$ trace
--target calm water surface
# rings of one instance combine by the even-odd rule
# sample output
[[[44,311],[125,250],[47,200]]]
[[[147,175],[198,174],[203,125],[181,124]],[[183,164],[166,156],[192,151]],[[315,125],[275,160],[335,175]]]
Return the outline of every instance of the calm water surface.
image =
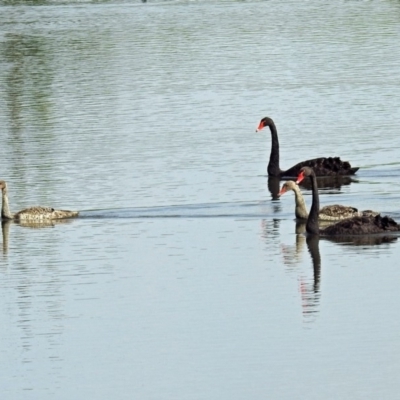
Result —
[[[253,132],[261,116],[274,117],[280,135],[282,168],[307,158],[338,155],[361,167],[356,177],[321,189],[321,204],[339,203],[382,211],[400,221],[399,103],[400,5],[398,1],[150,1],[146,2],[35,2],[0,1],[0,178],[8,181],[11,208],[15,211],[35,203],[82,211],[79,219],[39,227],[3,223],[0,253],[1,392],[4,399],[304,399],[397,399],[400,388],[399,242],[396,237],[344,242],[306,240],[295,223],[293,194],[272,201],[266,174],[271,134]],[[303,189],[309,205],[310,191]]]

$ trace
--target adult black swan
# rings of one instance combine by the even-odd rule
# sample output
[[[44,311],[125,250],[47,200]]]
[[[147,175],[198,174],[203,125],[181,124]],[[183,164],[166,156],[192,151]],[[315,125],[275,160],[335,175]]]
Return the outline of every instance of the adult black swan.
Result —
[[[383,217],[379,214],[375,216],[367,215],[359,216],[343,220],[327,227],[323,229],[320,229],[318,224],[319,208],[319,199],[316,175],[311,167],[302,167],[297,178],[297,184],[307,177],[311,180],[312,192],[312,205],[306,224],[306,232],[310,234],[327,236],[338,235],[361,235],[383,233],[398,231],[400,231],[400,226],[392,218],[385,216]]]
[[[280,169],[279,160],[279,144],[277,130],[274,121],[268,117],[264,117],[260,122],[256,132],[257,132],[268,126],[270,128],[272,139],[271,152],[268,167],[268,175],[282,178],[285,177],[297,177],[302,167],[307,166],[313,168],[317,176],[339,176],[354,175],[359,168],[357,167],[353,168],[349,162],[343,161],[338,157],[323,157],[304,161],[299,163],[285,171]]]

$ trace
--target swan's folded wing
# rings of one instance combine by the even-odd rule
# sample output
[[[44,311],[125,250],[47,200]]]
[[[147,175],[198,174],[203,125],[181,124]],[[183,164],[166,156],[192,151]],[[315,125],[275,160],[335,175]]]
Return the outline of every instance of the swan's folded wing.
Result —
[[[36,207],[31,207],[20,211],[14,215],[14,218],[18,220],[24,220],[35,221],[57,219],[76,217],[79,213],[77,211],[61,210],[55,210],[54,208],[48,207],[34,206]]]
[[[338,157],[322,157],[304,161],[299,163],[287,170],[283,172],[282,177],[297,177],[300,172],[301,168],[306,167],[312,168],[317,176],[336,176],[340,175],[342,176],[355,174],[359,168],[357,167],[353,168],[348,161],[343,161]]]
[[[319,219],[334,220],[340,220],[350,218],[357,216],[361,216],[361,214],[356,208],[342,205],[334,204],[336,205],[332,205],[326,206],[320,209],[319,214]]]

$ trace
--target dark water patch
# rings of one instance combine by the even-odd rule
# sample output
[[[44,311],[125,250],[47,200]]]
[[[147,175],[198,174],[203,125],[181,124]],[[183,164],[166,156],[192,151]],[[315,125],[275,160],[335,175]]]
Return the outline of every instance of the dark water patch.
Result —
[[[391,235],[383,234],[377,235],[365,235],[343,236],[334,236],[324,237],[321,239],[347,246],[374,246],[396,242],[399,238],[400,234],[389,234]]]

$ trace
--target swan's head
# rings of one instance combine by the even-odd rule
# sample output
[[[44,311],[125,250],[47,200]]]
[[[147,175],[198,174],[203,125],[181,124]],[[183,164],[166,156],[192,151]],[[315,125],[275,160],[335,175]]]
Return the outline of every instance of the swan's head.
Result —
[[[307,177],[313,175],[314,173],[313,169],[309,167],[303,167],[300,169],[300,173],[298,175],[296,182],[298,184]]]
[[[2,191],[7,189],[7,185],[5,181],[1,180],[0,181],[0,188]]]
[[[264,127],[269,126],[273,124],[273,120],[272,119],[268,117],[264,117],[259,123],[258,128],[257,126],[256,132],[258,132],[264,128]]]
[[[292,190],[294,191],[298,188],[297,184],[293,181],[286,181],[282,186],[280,191],[278,194],[279,197],[288,191]]]

